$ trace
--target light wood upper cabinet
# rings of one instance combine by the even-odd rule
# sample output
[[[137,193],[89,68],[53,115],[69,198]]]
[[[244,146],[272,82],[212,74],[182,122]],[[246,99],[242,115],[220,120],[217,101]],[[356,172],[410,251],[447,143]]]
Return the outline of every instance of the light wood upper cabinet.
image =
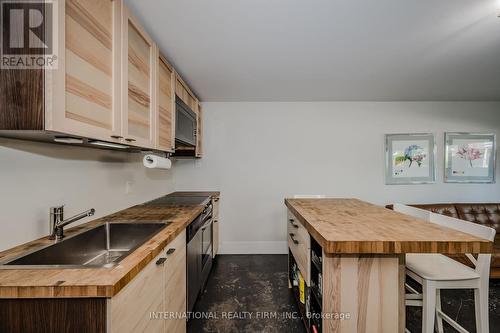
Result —
[[[155,118],[156,122],[155,148],[164,151],[173,152],[175,148],[174,142],[175,142],[175,91],[175,73],[172,67],[159,52],[157,48],[157,68],[156,91],[156,114]]]
[[[198,104],[198,100],[194,94],[190,89],[188,86],[180,76],[177,72],[176,75],[176,83],[175,90],[176,94],[185,104],[189,106],[192,111],[197,112]]]
[[[46,112],[45,129],[109,141],[118,141],[121,134],[120,119],[121,115],[120,94],[120,58],[121,16],[122,4],[121,0],[69,0],[57,2],[59,14],[58,18],[59,28],[58,40],[63,41],[58,44],[59,60],[58,70],[46,71],[46,77],[45,108]]]
[[[123,75],[122,82],[122,135],[127,143],[132,145],[149,148],[153,148],[155,141],[154,134],[155,132],[154,119],[155,111],[155,92],[156,54],[155,45],[153,41],[135,18],[130,13],[128,9],[124,5],[123,10],[122,66],[122,71]]]
[[[197,97],[163,56],[155,43],[121,0],[63,0],[54,2],[57,7],[57,26],[54,48],[58,66],[54,69],[4,70],[0,72],[0,87],[6,94],[0,94],[0,136],[50,142],[58,141],[64,137],[75,139],[72,143],[92,146],[98,141],[123,144],[112,148],[128,148],[122,145],[153,150],[175,153],[175,104],[177,96],[197,114],[198,124],[197,138],[198,148],[189,147],[188,155],[179,146],[180,156],[201,157],[202,115]]]

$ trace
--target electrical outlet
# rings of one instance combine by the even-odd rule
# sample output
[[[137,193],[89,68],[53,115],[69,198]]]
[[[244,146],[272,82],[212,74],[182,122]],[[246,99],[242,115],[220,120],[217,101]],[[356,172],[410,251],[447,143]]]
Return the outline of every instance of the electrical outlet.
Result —
[[[129,181],[131,180],[127,181],[126,180],[125,192],[126,194],[130,194],[133,193],[133,183],[134,185],[133,181]]]

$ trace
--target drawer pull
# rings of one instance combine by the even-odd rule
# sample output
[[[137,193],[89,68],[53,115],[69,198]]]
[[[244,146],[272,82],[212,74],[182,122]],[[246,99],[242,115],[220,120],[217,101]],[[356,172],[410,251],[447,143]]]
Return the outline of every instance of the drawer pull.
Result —
[[[213,201],[218,202],[219,200],[219,198],[215,198],[215,200]]]
[[[121,139],[124,137],[117,135],[111,135],[110,137],[114,139]]]
[[[156,262],[156,265],[163,265],[167,259],[168,258],[161,257],[163,258],[159,258]]]
[[[300,228],[299,227],[298,225],[294,223],[294,219],[289,219],[290,224],[294,227],[296,228]]]
[[[134,142],[137,140],[130,138],[126,138],[125,141],[130,142]]]
[[[171,248],[167,250],[166,255],[170,255],[174,253],[176,249],[175,248]]]
[[[293,233],[288,234],[290,235],[290,237],[294,244],[299,244],[299,241],[294,238],[295,234]]]

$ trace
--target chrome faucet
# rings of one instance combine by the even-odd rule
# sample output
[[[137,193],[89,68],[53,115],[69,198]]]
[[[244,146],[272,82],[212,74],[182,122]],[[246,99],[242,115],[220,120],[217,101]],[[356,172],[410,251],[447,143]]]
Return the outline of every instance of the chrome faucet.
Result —
[[[63,206],[53,207],[50,208],[50,233],[49,239],[53,239],[60,240],[64,237],[64,227],[85,217],[93,216],[95,212],[95,209],[91,209],[64,220],[64,204]]]

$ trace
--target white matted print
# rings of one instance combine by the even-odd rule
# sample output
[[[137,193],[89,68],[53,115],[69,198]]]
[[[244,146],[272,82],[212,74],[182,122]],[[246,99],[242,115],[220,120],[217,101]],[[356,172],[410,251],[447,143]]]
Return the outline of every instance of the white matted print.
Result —
[[[408,184],[431,183],[435,182],[435,142],[433,134],[388,134],[386,137],[386,184]]]
[[[445,182],[489,183],[495,183],[495,167],[496,147],[494,134],[464,133],[446,133],[445,137],[446,151],[446,157]]]

